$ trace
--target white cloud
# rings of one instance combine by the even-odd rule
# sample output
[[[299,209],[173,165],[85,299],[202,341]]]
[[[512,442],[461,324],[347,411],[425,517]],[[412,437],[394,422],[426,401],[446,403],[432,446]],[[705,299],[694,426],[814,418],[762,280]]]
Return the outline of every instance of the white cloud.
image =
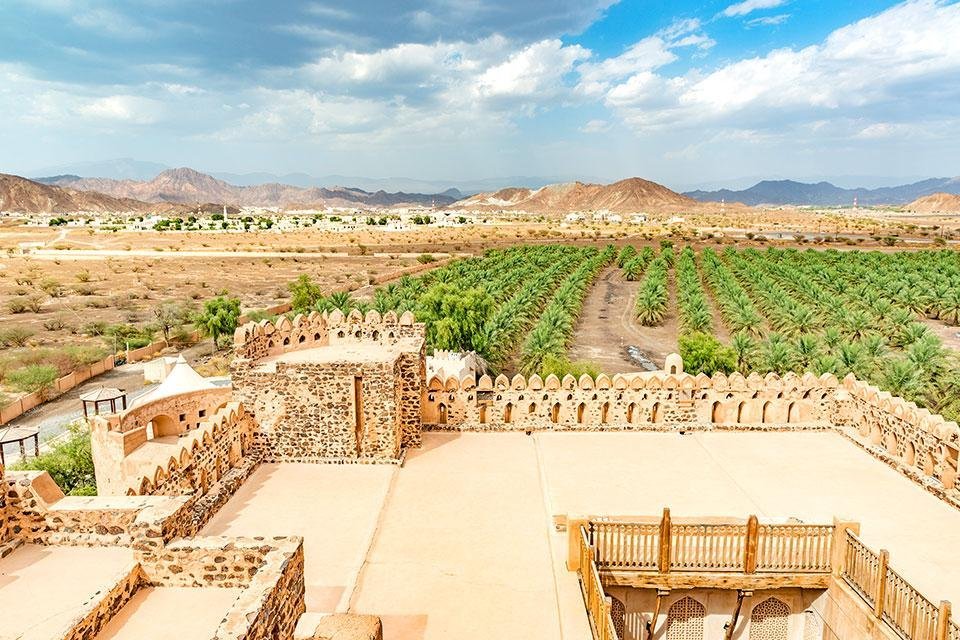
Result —
[[[960,74],[960,18],[960,5],[933,0],[913,0],[834,31],[820,44],[800,49],[779,49],[762,56],[734,62],[706,74],[694,70],[680,76],[662,76],[651,71],[640,72],[608,89],[604,100],[627,121],[639,129],[662,126],[694,126],[744,121],[759,124],[823,119],[823,114],[890,104],[901,105],[923,101],[925,93],[938,96],[938,100],[956,98],[957,80]]]
[[[744,0],[744,1],[728,6],[721,14],[727,17],[737,17],[747,15],[755,11],[760,10],[775,8],[786,4],[787,0]]]
[[[581,132],[586,133],[602,133],[608,131],[611,125],[608,121],[600,119],[592,119],[585,123],[580,129]]]
[[[112,95],[95,99],[77,107],[77,111],[80,115],[101,120],[108,120],[139,124],[151,124],[157,121],[161,111],[161,104],[151,99],[130,95]]]
[[[791,14],[778,14],[776,15],[759,17],[746,21],[746,27],[769,26],[776,26],[785,23],[791,16]]]
[[[562,78],[571,71],[576,63],[589,57],[589,51],[578,45],[564,46],[560,40],[546,40],[531,45],[512,55],[503,63],[490,67],[481,74],[475,84],[478,94],[485,98],[550,96],[559,91],[562,85]]]

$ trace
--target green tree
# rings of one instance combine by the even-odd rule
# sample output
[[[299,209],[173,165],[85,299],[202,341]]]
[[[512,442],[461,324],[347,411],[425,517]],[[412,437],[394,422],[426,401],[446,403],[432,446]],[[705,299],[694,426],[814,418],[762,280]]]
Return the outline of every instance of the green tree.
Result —
[[[194,318],[194,323],[202,336],[212,337],[215,349],[219,349],[219,340],[221,336],[233,334],[238,324],[240,313],[240,300],[222,295],[206,301],[203,308]]]
[[[734,349],[723,345],[718,339],[711,335],[699,332],[679,336],[679,351],[684,364],[685,371],[694,375],[701,372],[711,376],[716,372],[730,373],[736,369],[738,356]]]
[[[294,311],[301,312],[306,312],[314,308],[318,301],[323,297],[323,293],[320,287],[310,279],[309,275],[305,274],[301,274],[295,281],[288,283],[287,287],[291,294],[291,306]]]
[[[442,283],[430,288],[418,301],[415,313],[418,320],[427,324],[427,341],[436,349],[460,351],[473,350],[482,354],[486,353],[486,345],[482,344],[483,328],[494,308],[493,298],[483,289],[478,287],[462,290],[450,284]]]
[[[171,302],[164,302],[154,308],[153,313],[156,320],[156,326],[161,330],[165,342],[169,342],[171,332],[177,330],[190,321],[191,311],[187,305]]]
[[[96,482],[92,456],[90,432],[81,421],[69,424],[67,438],[56,443],[46,452],[35,458],[27,458],[16,463],[11,467],[18,470],[31,470],[46,471],[65,493],[72,495],[96,495]]]

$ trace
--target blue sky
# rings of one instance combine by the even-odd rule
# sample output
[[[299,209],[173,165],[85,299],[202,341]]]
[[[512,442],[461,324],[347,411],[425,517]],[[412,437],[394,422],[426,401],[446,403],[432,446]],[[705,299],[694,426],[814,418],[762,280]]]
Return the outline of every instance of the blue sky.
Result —
[[[638,175],[680,187],[744,177],[885,176],[960,175],[960,3],[945,0],[835,2],[826,0],[660,1],[624,0],[355,0],[351,2],[223,0],[4,0],[0,13],[0,172],[29,173],[40,167],[126,156],[209,171],[334,174],[458,180],[513,175],[615,178]]]

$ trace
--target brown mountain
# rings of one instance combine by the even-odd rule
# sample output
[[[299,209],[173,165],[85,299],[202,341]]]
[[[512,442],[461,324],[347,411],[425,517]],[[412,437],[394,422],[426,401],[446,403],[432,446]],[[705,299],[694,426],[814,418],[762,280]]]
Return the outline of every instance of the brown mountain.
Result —
[[[114,212],[138,212],[158,209],[154,205],[128,198],[120,198],[100,193],[48,185],[17,176],[0,173],[0,211],[8,211],[24,213],[66,213],[89,212],[105,213]]]
[[[58,176],[43,181],[58,186],[102,192],[116,197],[133,198],[148,202],[164,202],[190,204],[201,202],[215,202],[241,206],[285,206],[289,203],[307,203],[300,206],[372,206],[385,207],[404,204],[419,205],[445,205],[453,202],[454,198],[441,194],[417,194],[377,192],[373,193],[351,188],[305,188],[274,183],[243,187],[234,185],[188,168],[166,170],[150,181],[118,180],[72,176]]]
[[[907,210],[924,213],[943,212],[960,212],[960,195],[956,195],[947,193],[936,193],[918,198],[909,204],[904,206]]]
[[[509,188],[490,193],[482,193],[457,202],[456,207],[489,210],[518,210],[536,213],[559,214],[570,212],[607,210],[619,213],[631,213],[651,209],[678,209],[698,206],[696,201],[673,191],[659,184],[639,178],[630,178],[607,185],[582,183],[578,182],[549,185],[539,189]]]

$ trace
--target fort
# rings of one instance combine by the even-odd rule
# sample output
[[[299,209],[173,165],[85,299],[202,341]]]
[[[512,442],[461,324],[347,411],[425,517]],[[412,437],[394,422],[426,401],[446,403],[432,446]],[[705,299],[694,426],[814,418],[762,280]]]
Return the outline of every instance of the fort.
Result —
[[[960,426],[855,379],[828,375],[689,375],[678,356],[670,355],[662,371],[574,378],[475,375],[447,352],[439,364],[426,355],[425,328],[411,314],[352,310],[249,323],[236,329],[229,387],[211,383],[180,360],[160,385],[119,413],[90,417],[98,497],[65,496],[46,472],[4,471],[0,519],[0,638],[332,639],[521,638],[828,640],[860,639],[960,640],[949,602],[960,595],[960,560],[950,551],[960,540],[960,490],[957,479]],[[426,372],[458,371],[447,378]]]

